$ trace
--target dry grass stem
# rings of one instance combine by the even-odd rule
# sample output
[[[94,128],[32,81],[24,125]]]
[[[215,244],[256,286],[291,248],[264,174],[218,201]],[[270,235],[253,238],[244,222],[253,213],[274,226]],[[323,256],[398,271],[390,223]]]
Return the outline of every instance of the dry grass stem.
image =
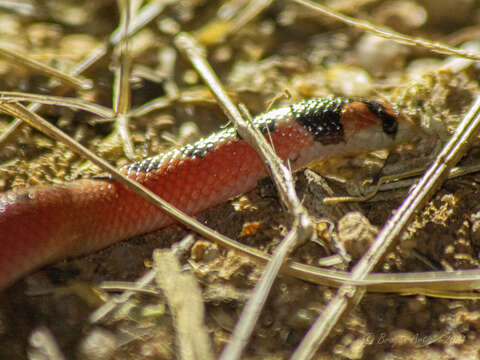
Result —
[[[179,353],[178,358],[186,360],[194,360],[192,359],[205,360],[214,359],[211,342],[205,324],[202,292],[193,274],[189,273],[182,273],[179,262],[171,250],[155,250],[153,257],[157,284],[163,290],[173,316],[175,325]]]
[[[231,21],[229,31],[231,33],[235,33],[245,26],[247,24],[253,20],[260,14],[265,10],[272,4],[273,0],[251,0]]]
[[[92,88],[92,82],[93,81],[79,78],[77,74],[68,74],[35,60],[28,56],[0,46],[0,56],[8,59],[18,64],[21,64],[31,69],[32,71],[47,77],[52,77],[57,79],[67,86],[81,90],[88,90]]]
[[[119,63],[115,65],[114,72],[113,101],[113,108],[117,116],[114,130],[119,136],[122,142],[124,153],[131,162],[136,158],[135,152],[129,129],[129,118],[127,114],[130,108],[130,72],[131,66],[128,51],[128,32],[130,21],[130,2],[123,0],[118,0],[121,17],[118,31],[122,34],[122,39],[119,43],[120,55]]]
[[[461,57],[478,61],[480,58],[480,54],[471,51],[455,48],[439,42],[434,42],[421,38],[414,38],[377,25],[373,25],[369,22],[346,16],[317,3],[307,0],[292,0],[295,2],[330,17],[349,25],[356,27],[364,31],[367,31],[375,35],[407,45],[412,46],[420,46],[436,53]]]
[[[115,114],[112,110],[106,107],[87,101],[75,98],[71,98],[46,95],[40,95],[18,92],[14,92],[0,91],[0,102],[33,102],[41,104],[59,106],[67,107],[73,109],[83,110],[94,114],[105,119],[114,119]]]

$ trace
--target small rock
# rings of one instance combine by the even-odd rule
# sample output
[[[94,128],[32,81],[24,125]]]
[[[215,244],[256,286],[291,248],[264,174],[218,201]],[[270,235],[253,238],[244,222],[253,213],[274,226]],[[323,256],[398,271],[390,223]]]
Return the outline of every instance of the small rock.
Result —
[[[91,360],[106,360],[112,358],[112,357],[117,346],[115,335],[103,329],[97,328],[92,330],[80,345],[80,358]]]
[[[338,238],[348,253],[351,255],[352,259],[357,260],[361,258],[374,239],[377,233],[377,228],[371,225],[367,218],[365,218],[360,212],[351,212],[344,216],[338,223]]]
[[[360,66],[373,75],[383,74],[399,68],[404,62],[408,51],[405,46],[394,41],[369,34],[365,34],[356,45],[354,57],[356,65]]]

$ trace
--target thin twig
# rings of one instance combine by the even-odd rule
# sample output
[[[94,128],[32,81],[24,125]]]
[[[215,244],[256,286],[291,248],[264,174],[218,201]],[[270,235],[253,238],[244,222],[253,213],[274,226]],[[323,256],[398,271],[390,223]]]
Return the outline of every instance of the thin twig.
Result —
[[[113,297],[100,307],[90,314],[89,319],[90,323],[96,323],[104,318],[108,314],[112,311],[120,304],[127,302],[130,297],[137,293],[135,290],[128,290],[118,296]],[[133,284],[134,288],[142,289],[146,286],[152,283],[155,278],[155,271],[150,270],[140,278]]]
[[[113,108],[117,116],[115,124],[114,132],[119,135],[123,145],[124,153],[128,159],[132,161],[136,158],[133,144],[131,138],[129,128],[129,118],[127,114],[130,108],[130,60],[128,52],[128,31],[130,20],[130,2],[127,0],[117,0],[121,16],[119,28],[119,32],[123,33],[122,39],[119,44],[120,50],[120,60],[114,71],[113,102]]]
[[[352,271],[352,280],[364,280],[373,269],[410,221],[418,210],[427,202],[446,178],[450,169],[457,163],[470,147],[471,141],[478,133],[480,129],[480,95],[465,116],[454,134],[441,151],[415,188],[381,230],[377,237],[368,250]],[[292,356],[292,360],[309,359],[313,356],[343,314],[352,298],[356,298],[365,289],[348,285],[343,285],[310,329]]]
[[[0,102],[35,102],[41,104],[60,106],[68,107],[69,108],[83,110],[94,114],[106,119],[112,119],[116,114],[109,108],[84,100],[80,100],[76,98],[72,98],[46,95],[41,95],[17,92],[0,91]]]
[[[252,0],[240,11],[239,11],[231,21],[231,24],[229,29],[229,33],[233,34],[237,33],[240,29],[244,27],[250,22],[256,18],[267,9],[269,8],[273,1],[274,0]]]
[[[293,0],[293,1],[316,11],[320,13],[336,19],[347,24],[372,33],[378,36],[393,40],[406,45],[413,46],[420,46],[426,48],[431,51],[437,53],[449,55],[453,55],[474,60],[480,60],[480,54],[466,50],[455,48],[439,42],[434,42],[421,38],[414,38],[376,25],[372,25],[371,23],[347,16],[314,2],[307,0]]]
[[[47,77],[53,77],[57,79],[67,86],[82,90],[88,90],[92,88],[92,81],[90,80],[78,78],[78,74],[69,74],[56,69],[48,65],[35,60],[23,54],[4,47],[0,47],[0,56],[8,59],[17,64],[21,64],[33,70],[34,71]]]
[[[264,271],[244,309],[230,341],[225,348],[221,356],[223,360],[239,359],[244,348],[248,342],[273,284],[282,266],[295,246],[309,238],[313,231],[313,226],[307,213],[296,196],[292,174],[279,158],[260,132],[253,127],[250,122],[245,121],[240,112],[230,99],[206,59],[205,52],[195,40],[189,34],[183,33],[176,37],[175,44],[184,51],[193,65],[206,82],[240,135],[249,145],[253,147],[268,166],[275,184],[284,203],[295,218],[291,230],[278,246]]]
[[[113,98],[113,108],[116,114],[125,114],[129,111],[130,105],[130,84],[129,80],[130,72],[130,60],[128,52],[129,48],[128,30],[130,21],[130,8],[128,0],[118,0],[117,2],[121,16],[119,30],[122,34],[122,39],[119,43],[120,53],[119,65],[115,67],[114,75]]]
[[[131,110],[129,114],[130,117],[141,117],[151,112],[166,108],[174,105],[203,104],[218,104],[211,96],[210,92],[206,90],[204,92],[195,90],[193,91],[182,91],[173,97],[169,96],[164,96],[156,98],[141,105],[136,108]]]
[[[201,290],[193,274],[181,272],[180,264],[171,250],[155,250],[154,255],[154,269],[156,273],[156,282],[163,291],[168,302],[170,310],[173,315],[175,325],[180,359],[189,360],[205,360],[214,359],[211,342],[208,335],[208,331],[204,323],[204,308]]]

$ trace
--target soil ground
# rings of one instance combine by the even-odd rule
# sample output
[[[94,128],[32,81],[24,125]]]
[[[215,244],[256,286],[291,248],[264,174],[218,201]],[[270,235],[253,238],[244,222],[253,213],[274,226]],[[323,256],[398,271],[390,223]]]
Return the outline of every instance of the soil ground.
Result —
[[[176,50],[171,39],[180,31],[190,31],[208,48],[209,61],[232,96],[256,114],[265,110],[268,101],[288,91],[291,98],[278,100],[274,106],[292,103],[303,98],[337,95],[391,99],[441,142],[448,138],[478,92],[479,67],[474,64],[457,73],[439,70],[447,58],[419,47],[407,47],[345,25],[289,1],[277,1],[238,29],[231,30],[247,1],[185,0],[169,4],[157,19],[140,30],[130,41],[132,109],[160,97],[167,105],[130,120],[131,137],[138,157],[145,157],[208,135],[226,123],[225,117],[185,57]],[[171,247],[190,232],[176,225],[114,245],[97,253],[47,266],[23,279],[0,295],[0,359],[56,359],[55,355],[41,356],[42,334],[49,333],[65,359],[176,359],[178,352],[171,312],[162,293],[140,293],[94,326],[87,321],[90,314],[113,294],[96,286],[104,281],[135,281],[150,267],[153,250]],[[330,335],[315,358],[377,359],[390,358],[479,358],[480,349],[480,308],[476,300],[440,299],[427,296],[367,293]],[[375,271],[387,273],[477,268],[479,264],[480,236],[480,175],[475,173],[445,182]],[[111,35],[120,20],[115,1],[24,1],[26,8],[0,8],[0,39],[2,44],[66,72]],[[318,225],[318,236],[325,244],[308,243],[295,251],[294,259],[311,264],[332,253],[338,240],[354,260],[338,266],[338,270],[349,270],[407,194],[407,188],[383,193],[370,202],[328,206],[322,204],[323,189],[318,175],[309,170],[296,174],[297,193]],[[225,344],[262,270],[254,262],[196,236],[196,245],[181,258],[186,270],[194,273],[201,287],[206,311],[206,324],[217,355]],[[360,1],[326,1],[328,6],[353,16],[412,35],[456,45],[478,38],[480,7],[476,0]],[[243,358],[248,359],[287,359],[336,290],[284,276],[278,278]],[[26,126],[0,147],[0,191],[22,186],[69,181],[99,172],[68,149]],[[272,184],[265,180],[256,190],[198,215],[200,220],[223,234],[270,253],[289,230],[291,218],[281,204]],[[111,50],[83,75],[94,82],[93,90],[73,90],[14,61],[0,58],[0,90],[40,94],[70,96],[112,107],[113,68],[118,60],[118,52]],[[376,180],[384,167],[408,170],[416,158],[426,164],[430,149],[424,144],[410,144],[389,152],[381,152],[352,159],[336,159],[316,167],[337,195],[342,196],[363,183]],[[87,113],[54,106],[46,106],[38,113],[117,166],[129,163],[113,124]],[[461,163],[462,167],[476,163],[480,150],[474,146]],[[0,135],[13,120],[5,116],[0,119]]]

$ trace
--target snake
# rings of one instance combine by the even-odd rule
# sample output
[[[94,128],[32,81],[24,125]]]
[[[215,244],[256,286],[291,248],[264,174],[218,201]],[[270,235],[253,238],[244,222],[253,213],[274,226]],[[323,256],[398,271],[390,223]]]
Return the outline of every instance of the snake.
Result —
[[[92,253],[117,242],[162,228],[174,223],[173,218],[111,178],[105,177],[78,180],[58,185],[42,185],[13,189],[0,194],[0,290],[5,289],[33,270],[60,260]],[[408,116],[398,111],[397,107],[383,100],[330,97],[308,99],[260,114],[253,119],[253,125],[264,135],[279,157],[296,172],[315,162],[339,156],[349,156],[394,147],[415,137],[418,129]],[[193,143],[123,166],[121,172],[143,185],[165,200],[189,215],[193,215],[254,189],[260,179],[268,176],[267,167],[255,150],[239,135],[233,126],[228,126]]]

